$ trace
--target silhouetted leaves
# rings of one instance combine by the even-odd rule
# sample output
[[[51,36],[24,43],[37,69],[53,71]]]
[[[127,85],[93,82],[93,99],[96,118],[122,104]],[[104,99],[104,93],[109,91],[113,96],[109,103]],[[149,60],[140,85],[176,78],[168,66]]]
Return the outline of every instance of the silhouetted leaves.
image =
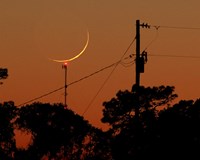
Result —
[[[111,137],[109,133],[108,132],[104,132],[101,130],[93,127],[90,131],[90,132],[87,138],[87,142],[85,146],[85,153],[86,153],[84,157],[83,156],[83,160],[112,160],[112,157],[110,143]]]
[[[160,154],[164,155],[167,157],[169,157],[173,155],[175,158],[179,158],[184,159],[184,158],[191,159],[196,159],[196,157],[199,157],[200,145],[200,100],[196,100],[196,101],[191,100],[185,101],[181,101],[173,106],[160,112],[159,117],[158,123],[159,127],[159,138],[157,142],[158,147],[157,148]]]
[[[174,93],[174,87],[169,86],[149,87],[137,87],[134,85],[131,91],[119,91],[114,98],[107,102],[103,103],[104,108],[102,122],[110,124],[110,129],[106,132],[91,125],[79,115],[70,110],[64,108],[63,104],[35,103],[16,109],[13,102],[6,102],[0,105],[0,159],[11,160],[39,160],[45,158],[49,160],[60,160],[64,159],[73,160],[131,160],[152,159],[156,160],[161,159],[195,159],[199,157],[200,145],[200,99],[195,100],[182,100],[178,103],[173,105],[169,103],[178,96]],[[16,148],[14,129],[18,129],[31,135],[31,143],[25,148]],[[138,116],[134,113],[139,105]]]
[[[133,86],[132,91],[125,90],[124,92],[120,91],[116,94],[116,98],[112,98],[110,101],[102,103],[105,108],[103,110],[103,115],[102,122],[107,123],[111,126],[110,130],[113,136],[112,143],[112,151],[114,159],[118,160],[125,159],[129,160],[130,159],[137,158],[141,157],[141,153],[146,150],[156,137],[157,127],[158,111],[160,107],[168,106],[170,102],[178,96],[172,92],[174,92],[174,87],[167,86],[153,87],[148,87],[146,88],[142,86],[140,87]],[[135,115],[137,106],[139,106],[139,116],[137,120]]]
[[[26,130],[32,134],[32,144],[29,146],[27,151],[32,158],[39,159],[45,155],[50,158],[57,157],[68,157],[68,159],[79,159],[82,154],[82,146],[86,136],[90,128],[90,126],[87,121],[84,121],[83,118],[75,114],[71,110],[67,110],[60,104],[56,104],[52,105],[48,104],[35,103],[31,105],[28,105],[20,109],[19,113],[19,117],[16,121],[16,123],[20,129]]]
[[[6,68],[0,68],[0,80],[2,80],[7,79],[8,75],[8,69]],[[4,83],[2,82],[0,82],[0,85]]]
[[[4,159],[8,160],[13,158],[12,157],[14,153],[16,150],[16,146],[15,142],[14,131],[13,122],[16,115],[16,109],[13,102],[9,101],[11,102],[5,102],[2,104],[0,104],[0,159]]]
[[[131,92],[127,90],[123,91],[124,92],[120,91],[116,94],[116,98],[112,98],[110,101],[102,103],[105,108],[103,110],[103,115],[102,122],[105,123],[109,123],[116,134],[119,130],[120,130],[124,128],[134,119],[136,106],[139,104],[140,115],[141,119],[143,116],[145,119],[148,113],[148,117],[149,116],[153,114],[153,117],[155,117],[157,109],[157,107],[162,107],[168,105],[168,103],[177,97],[177,95],[173,94],[174,90],[174,87],[167,86],[153,87],[152,88],[148,87],[146,88],[142,86],[136,92],[136,89],[134,85],[133,88]],[[137,100],[137,95],[139,91],[139,96]],[[146,114],[146,116],[143,115]]]

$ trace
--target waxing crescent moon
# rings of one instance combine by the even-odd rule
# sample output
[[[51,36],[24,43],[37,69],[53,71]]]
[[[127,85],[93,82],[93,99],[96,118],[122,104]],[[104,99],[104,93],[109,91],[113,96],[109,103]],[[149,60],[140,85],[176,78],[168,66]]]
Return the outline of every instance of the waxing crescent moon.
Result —
[[[72,61],[77,58],[81,56],[83,54],[87,47],[89,43],[89,32],[87,32],[87,39],[86,43],[84,47],[81,51],[80,53],[73,57],[69,59],[60,60],[56,59],[49,59],[55,62],[63,63]]]

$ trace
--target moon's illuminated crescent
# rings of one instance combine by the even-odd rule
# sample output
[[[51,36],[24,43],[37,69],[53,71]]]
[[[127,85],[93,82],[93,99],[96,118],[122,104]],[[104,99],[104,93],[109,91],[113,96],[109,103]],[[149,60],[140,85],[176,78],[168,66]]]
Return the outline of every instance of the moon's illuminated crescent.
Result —
[[[89,32],[87,32],[87,40],[85,45],[81,52],[75,56],[69,59],[60,60],[56,59],[49,59],[55,62],[63,63],[72,61],[77,58],[81,56],[86,49],[89,43]]]

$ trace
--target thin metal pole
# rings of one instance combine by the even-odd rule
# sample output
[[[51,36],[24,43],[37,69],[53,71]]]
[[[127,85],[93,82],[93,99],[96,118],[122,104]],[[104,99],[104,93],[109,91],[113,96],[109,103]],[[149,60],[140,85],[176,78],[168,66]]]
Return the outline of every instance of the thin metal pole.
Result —
[[[66,62],[63,66],[65,70],[64,79],[64,85],[65,87],[64,86],[65,91],[64,96],[64,107],[67,107],[67,64]]]

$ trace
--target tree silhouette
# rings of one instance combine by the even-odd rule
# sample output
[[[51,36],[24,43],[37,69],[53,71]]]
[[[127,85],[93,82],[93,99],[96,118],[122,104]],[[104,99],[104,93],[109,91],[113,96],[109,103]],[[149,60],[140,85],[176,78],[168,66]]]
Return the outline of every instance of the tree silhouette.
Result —
[[[9,160],[13,158],[13,154],[16,150],[16,144],[15,140],[14,133],[13,121],[16,115],[16,109],[13,102],[9,101],[11,102],[5,102],[2,104],[0,104],[0,159],[4,159]]]
[[[11,160],[38,160],[42,159],[55,160],[123,160],[131,160],[152,159],[156,160],[161,159],[198,159],[200,148],[200,99],[195,100],[182,100],[172,106],[171,101],[178,97],[174,92],[174,87],[170,86],[148,87],[141,86],[138,88],[133,86],[132,90],[119,91],[116,96],[109,101],[103,103],[104,108],[102,122],[110,124],[110,129],[106,132],[91,125],[79,115],[70,110],[66,109],[62,104],[34,103],[17,109],[12,102],[6,102],[0,105],[0,159]],[[19,129],[32,135],[32,141],[26,149],[22,149],[16,148],[14,129]],[[139,119],[136,119],[135,112],[137,106],[139,106]]]
[[[84,148],[85,148],[86,153],[83,158],[83,160],[113,160],[112,157],[110,145],[110,138],[111,140],[110,133],[108,132],[104,132],[98,128],[92,127],[89,134],[87,138],[87,142]]]
[[[200,99],[199,99],[194,102],[193,100],[182,100],[177,104],[173,106],[161,111],[159,114],[158,125],[159,131],[158,129],[159,137],[156,142],[157,146],[151,148],[157,149],[158,153],[161,155],[165,156],[165,158],[169,158],[173,156],[174,158],[185,159],[199,159],[200,143]]]
[[[26,159],[40,159],[45,156],[51,159],[56,158],[79,159],[83,153],[82,154],[82,150],[86,135],[87,135],[91,127],[82,117],[69,110],[64,109],[63,104],[52,104],[54,105],[38,103],[33,103],[33,104],[22,107],[19,112],[19,117],[16,121],[16,125],[17,125],[19,129],[22,129],[32,134],[32,144],[29,145],[26,151]],[[21,150],[15,156],[22,156],[25,151]]]
[[[8,77],[8,72],[7,68],[0,68],[0,80],[5,79]],[[4,83],[2,82],[0,82],[0,85]]]
[[[111,126],[110,131],[113,135],[112,142],[112,152],[114,159],[118,160],[125,159],[127,160],[135,158],[140,158],[141,155],[151,142],[156,138],[157,125],[156,124],[159,108],[166,106],[168,106],[171,101],[177,97],[177,95],[173,93],[175,88],[170,86],[148,87],[146,88],[142,86],[138,88],[134,85],[132,91],[124,90],[126,91],[120,91],[116,94],[116,98],[112,98],[110,101],[102,103],[104,107],[103,111],[103,115],[102,122],[107,123]],[[139,122],[135,117],[135,110],[139,104]],[[137,96],[138,92],[140,93],[138,98]],[[140,126],[139,128],[135,126]]]

